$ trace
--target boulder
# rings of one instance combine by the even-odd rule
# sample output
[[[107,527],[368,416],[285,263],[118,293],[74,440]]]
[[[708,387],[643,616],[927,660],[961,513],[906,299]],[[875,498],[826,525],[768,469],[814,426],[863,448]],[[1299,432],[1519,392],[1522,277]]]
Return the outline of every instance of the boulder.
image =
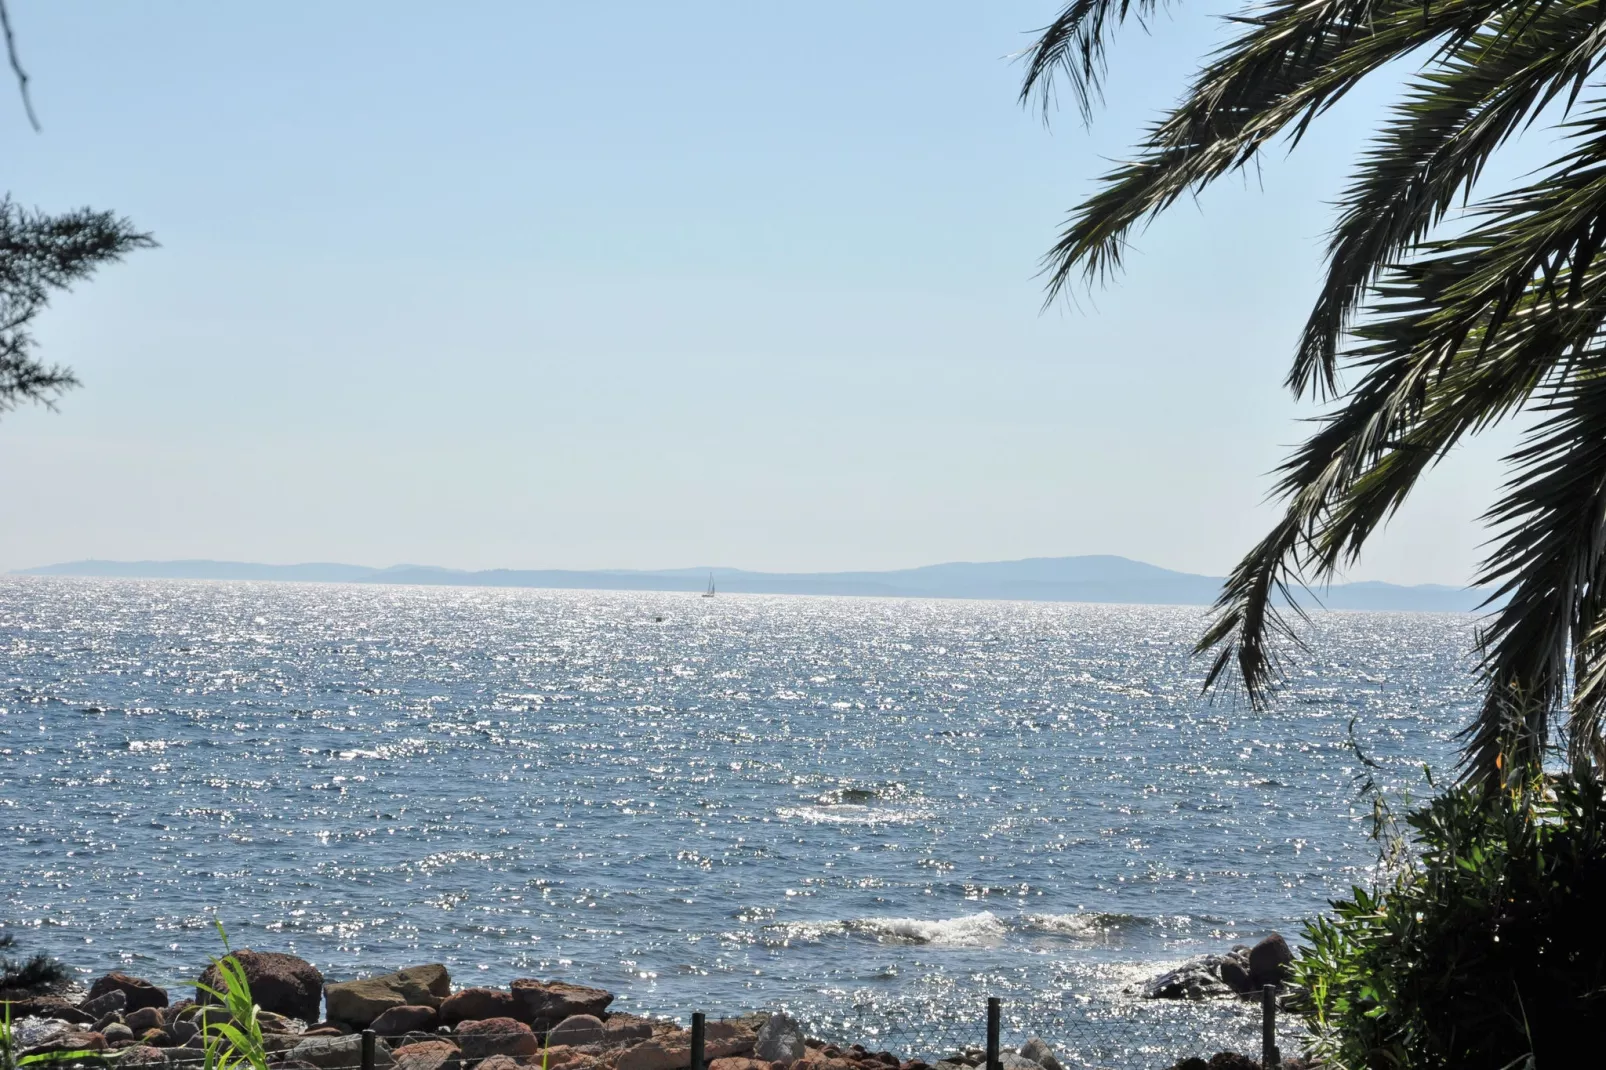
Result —
[[[164,1053],[167,1066],[172,1070],[187,1070],[191,1068],[204,1066],[205,1060],[205,1054],[201,1050],[182,1047],[168,1048]]]
[[[1224,956],[1209,955],[1192,960],[1173,970],[1152,979],[1143,986],[1142,996],[1148,999],[1171,999],[1200,1000],[1231,995],[1232,991],[1221,979],[1219,971]]]
[[[1006,1052],[1001,1053],[999,1057],[999,1066],[1004,1070],[1040,1070],[1039,1064],[1016,1053]]]
[[[317,1019],[323,987],[323,975],[309,962],[294,955],[245,949],[232,953],[243,969],[254,1001],[262,1010],[309,1022]],[[196,1003],[216,1003],[217,999],[206,992],[207,987],[221,992],[225,983],[215,963],[202,973],[196,996]]]
[[[1064,1070],[1052,1049],[1042,1040],[1034,1035],[1020,1048],[1019,1055],[1037,1064],[1047,1070]]]
[[[444,1040],[435,1040],[405,1045],[393,1051],[396,1062],[395,1070],[461,1070],[461,1053],[457,1046]]]
[[[318,1070],[318,1068],[309,1063],[298,1060],[284,1060],[271,1064],[277,1070]]]
[[[734,1056],[715,1059],[708,1063],[708,1070],[772,1070],[772,1065],[765,1061],[751,1058]]]
[[[518,1019],[546,1029],[568,1017],[585,1014],[601,1018],[606,1017],[606,1008],[615,998],[613,994],[601,989],[533,979],[517,979],[511,983],[511,993],[516,1001]]]
[[[159,1048],[141,1045],[136,1045],[125,1049],[118,1061],[119,1067],[150,1066],[163,1066],[166,1062],[165,1052]]]
[[[163,1017],[160,1008],[148,1005],[126,1013],[124,1019],[126,1024],[137,1034],[153,1029],[160,1029],[163,1025]]]
[[[336,1037],[316,1037],[302,1040],[284,1054],[286,1059],[303,1062],[323,1070],[351,1070],[362,1065],[362,1038],[357,1035]],[[391,1070],[395,1063],[391,1048],[381,1040],[375,1040],[375,1070]]]
[[[95,1021],[96,1017],[85,1013],[69,1000],[56,996],[39,996],[9,1003],[9,1011],[13,1021],[31,1017],[46,1019],[53,1019],[79,1025],[89,1025]]]
[[[457,991],[439,1004],[440,1019],[443,1024],[454,1025],[464,1021],[509,1017],[517,1017],[517,1002],[511,993],[485,987],[472,987]]]
[[[517,1060],[505,1055],[495,1055],[487,1058],[478,1064],[478,1070],[522,1070]]]
[[[20,1056],[48,1055],[67,1052],[104,1052],[108,1045],[104,1035],[94,1032],[70,1031],[58,1033],[40,1043],[19,1052]]]
[[[88,999],[93,1000],[111,991],[122,991],[125,997],[124,1011],[134,1011],[146,1008],[165,1008],[170,1003],[165,989],[156,986],[149,981],[119,972],[113,971],[97,979],[91,986],[88,993]]]
[[[1175,1064],[1168,1070],[1209,1070],[1209,1065],[1203,1058],[1195,1057],[1187,1057]]]
[[[1248,953],[1248,970],[1251,987],[1257,989],[1268,984],[1280,986],[1286,984],[1293,974],[1291,968],[1295,957],[1287,942],[1280,934],[1272,933],[1257,943]]]
[[[157,1028],[144,1030],[139,1036],[140,1043],[145,1046],[164,1048],[174,1046],[176,1041],[165,1029]]]
[[[132,1041],[136,1034],[126,1024],[118,1023],[109,1024],[101,1031],[108,1044],[115,1044],[121,1041]]]
[[[199,1034],[200,1028],[196,1023],[187,1018],[181,1018],[174,1021],[168,1026],[167,1030],[173,1037],[176,1043],[182,1045]]]
[[[641,1040],[650,1039],[654,1032],[653,1023],[647,1019],[625,1013],[616,1013],[610,1015],[604,1025],[604,1035],[600,1043],[609,1047],[628,1047]]]
[[[498,1017],[482,1020],[462,1022],[457,1028],[455,1037],[466,1061],[475,1062],[496,1055],[505,1055],[515,1059],[527,1058],[539,1053],[541,1045],[529,1025],[509,1017]]]
[[[1233,1052],[1220,1052],[1211,1058],[1207,1065],[1209,1070],[1261,1070],[1259,1062],[1239,1053]]]
[[[381,1014],[396,1006],[426,1006],[438,1008],[450,993],[450,978],[445,966],[437,964],[407,968],[393,973],[362,979],[325,985],[323,992],[329,1020],[346,1023],[355,1028],[366,1028]]]
[[[398,1036],[417,1031],[433,1031],[439,1023],[440,1013],[436,1008],[423,1005],[403,1005],[390,1008],[374,1019],[368,1027],[382,1037]]]
[[[705,1059],[710,1060],[748,1055],[754,1052],[757,1042],[757,1030],[749,1027],[752,1023],[745,1021],[718,1021],[707,1023],[705,1027]]]
[[[655,1040],[648,1040],[622,1051],[613,1059],[614,1070],[683,1070],[690,1066],[690,1048],[670,1047]]]
[[[546,1038],[546,1043],[551,1046],[569,1046],[576,1047],[588,1044],[595,1044],[603,1041],[606,1031],[603,1021],[592,1015],[575,1015],[566,1018],[551,1029]]]
[[[806,1049],[802,1030],[792,1018],[782,1013],[771,1014],[758,1031],[753,1050],[756,1059],[780,1063],[788,1066],[804,1057]]]

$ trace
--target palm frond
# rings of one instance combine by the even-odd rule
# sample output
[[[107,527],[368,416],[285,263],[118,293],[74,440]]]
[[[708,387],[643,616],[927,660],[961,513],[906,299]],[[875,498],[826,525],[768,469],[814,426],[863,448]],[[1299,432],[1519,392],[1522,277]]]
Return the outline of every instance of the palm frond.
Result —
[[[1046,114],[1054,105],[1053,85],[1055,73],[1062,73],[1068,80],[1083,118],[1088,121],[1101,94],[1101,85],[1106,69],[1106,51],[1109,37],[1131,14],[1141,19],[1151,16],[1158,7],[1161,0],[1073,0],[1050,24],[1037,32],[1036,40],[1026,52],[1027,70],[1020,93],[1020,102],[1025,106],[1035,94]]]

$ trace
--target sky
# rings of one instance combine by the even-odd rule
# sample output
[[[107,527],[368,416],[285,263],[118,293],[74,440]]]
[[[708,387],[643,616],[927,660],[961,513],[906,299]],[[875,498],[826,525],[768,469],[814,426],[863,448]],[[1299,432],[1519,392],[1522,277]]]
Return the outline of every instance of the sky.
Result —
[[[0,418],[0,570],[83,558],[422,563],[464,568],[729,566],[798,572],[1109,552],[1191,572],[1223,574],[1273,521],[1269,474],[1317,411],[1280,387],[1316,283],[1333,198],[1395,86],[1370,83],[1319,123],[1299,150],[1181,204],[1142,233],[1120,279],[1045,310],[1037,264],[1067,212],[1167,103],[1224,32],[1213,8],[1183,11],[1118,39],[1103,109],[1088,128],[1070,106],[1047,117],[1018,105],[1019,52],[1055,11],[1051,2],[577,3],[113,4],[11,0],[12,18],[43,132],[34,133],[8,84],[0,83],[0,129],[12,197],[45,210],[113,208],[160,241],[54,302],[36,328],[42,357],[70,365],[84,382],[52,412],[35,407]],[[1473,576],[1509,430],[1448,457],[1349,577],[1459,585]]]

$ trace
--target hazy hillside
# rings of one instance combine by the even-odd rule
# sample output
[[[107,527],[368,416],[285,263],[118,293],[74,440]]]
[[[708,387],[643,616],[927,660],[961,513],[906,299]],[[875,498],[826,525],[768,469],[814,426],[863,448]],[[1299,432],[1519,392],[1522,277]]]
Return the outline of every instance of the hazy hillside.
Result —
[[[81,561],[21,570],[23,575],[367,583],[673,591],[701,591],[712,574],[721,592],[965,598],[1118,603],[1202,605],[1212,601],[1220,587],[1220,578],[1181,573],[1113,555],[973,563],[948,563],[901,570],[827,573],[766,573],[724,568],[696,568],[653,571],[492,570],[464,571],[404,564],[383,569],[332,563],[276,565],[212,561],[129,562]],[[1434,585],[1406,586],[1367,582],[1334,586],[1320,595],[1319,603],[1330,608],[1471,611],[1484,597],[1477,591]]]

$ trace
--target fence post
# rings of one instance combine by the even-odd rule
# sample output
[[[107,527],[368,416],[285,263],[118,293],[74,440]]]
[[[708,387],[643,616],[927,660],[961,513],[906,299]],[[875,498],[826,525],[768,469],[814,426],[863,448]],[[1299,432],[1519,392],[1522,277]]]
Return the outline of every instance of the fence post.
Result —
[[[1269,1070],[1280,1065],[1280,1055],[1276,1043],[1276,986],[1269,984],[1262,987],[1262,1068]]]
[[[361,1070],[375,1070],[376,1052],[376,1035],[372,1029],[364,1029],[361,1035]]]
[[[1001,1070],[1001,1051],[1000,1046],[1001,1024],[1001,1000],[996,997],[989,997],[987,1007],[987,1023],[986,1060],[987,1070]]]
[[[691,1019],[690,1056],[690,1070],[704,1070],[704,1062],[706,1019],[703,1012],[693,1012]]]

